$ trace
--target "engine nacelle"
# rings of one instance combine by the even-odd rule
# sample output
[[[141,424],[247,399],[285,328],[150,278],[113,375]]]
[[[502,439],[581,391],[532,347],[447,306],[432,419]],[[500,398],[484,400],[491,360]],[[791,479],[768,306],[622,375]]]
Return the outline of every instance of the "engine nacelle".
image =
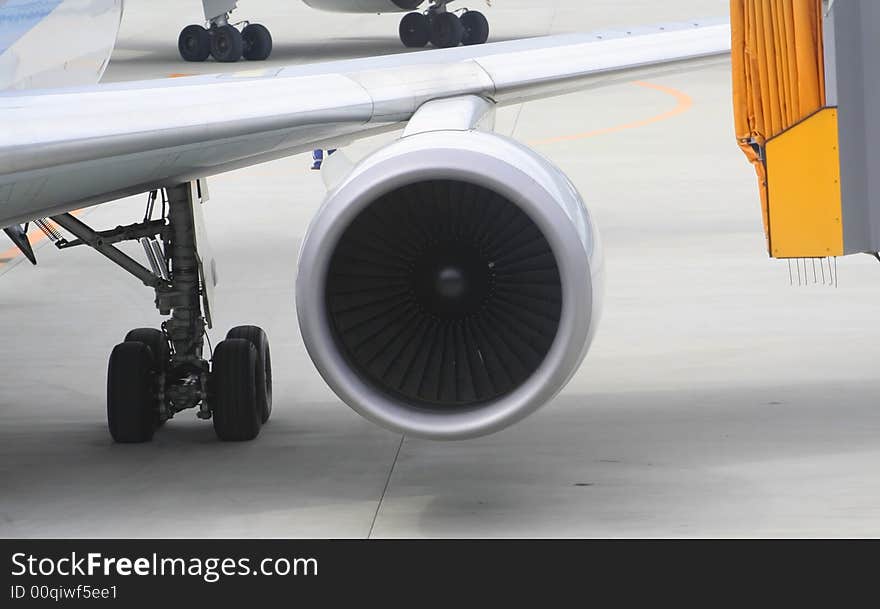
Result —
[[[424,0],[313,0],[303,0],[306,5],[316,9],[332,12],[367,13],[405,12],[414,10],[426,1]]]
[[[589,346],[601,312],[602,254],[595,226],[570,180],[545,158],[511,139],[480,131],[434,131],[405,137],[365,159],[334,189],[312,221],[302,246],[296,290],[299,321],[306,348],[324,379],[342,400],[368,419],[393,430],[431,439],[462,439],[496,432],[529,415],[559,392],[577,370]]]

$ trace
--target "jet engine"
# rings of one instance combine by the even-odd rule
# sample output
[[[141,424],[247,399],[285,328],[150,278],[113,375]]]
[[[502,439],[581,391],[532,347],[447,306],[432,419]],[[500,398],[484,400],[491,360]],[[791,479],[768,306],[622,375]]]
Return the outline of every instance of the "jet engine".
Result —
[[[361,161],[331,192],[311,223],[302,246],[296,289],[297,309],[304,342],[320,374],[341,399],[365,417],[392,430],[430,439],[462,439],[493,433],[527,416],[555,396],[576,372],[590,344],[600,313],[602,289],[602,253],[595,226],[576,189],[562,172],[541,155],[508,138],[481,131],[431,131],[405,137]]]

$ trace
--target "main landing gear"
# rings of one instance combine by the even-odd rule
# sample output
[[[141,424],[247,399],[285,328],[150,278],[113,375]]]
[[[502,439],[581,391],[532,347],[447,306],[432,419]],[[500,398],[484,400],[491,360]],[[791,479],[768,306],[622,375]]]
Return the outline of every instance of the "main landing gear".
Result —
[[[266,333],[256,325],[232,328],[216,347],[210,360],[204,356],[205,330],[211,327],[210,302],[215,282],[214,267],[203,228],[201,209],[205,182],[197,181],[176,186],[162,192],[162,217],[153,220],[157,192],[151,192],[144,221],[98,233],[69,213],[53,217],[55,223],[77,238],[69,242],[51,227],[47,233],[60,249],[86,244],[154,289],[156,307],[162,315],[171,316],[158,328],[142,328],[131,330],[110,354],[107,382],[107,415],[110,434],[117,443],[136,443],[149,441],[157,428],[183,410],[197,408],[197,418],[212,419],[216,435],[223,441],[244,441],[254,439],[272,412],[272,381],[270,349]],[[145,267],[115,247],[115,243],[137,239],[143,246],[150,268]]]
[[[401,41],[406,46],[412,48],[423,48],[430,42],[434,47],[441,48],[455,47],[462,44],[467,46],[486,43],[489,36],[489,24],[487,19],[481,12],[464,9],[460,16],[453,12],[447,10],[446,6],[450,0],[435,0],[425,13],[414,12],[405,15],[401,21],[399,31]]]
[[[203,62],[210,56],[219,62],[236,62],[243,58],[248,60],[259,61],[267,59],[271,54],[273,43],[269,30],[261,24],[243,22],[232,25],[229,21],[230,14],[236,7],[235,0],[203,0],[208,28],[201,25],[190,25],[183,29],[178,39],[178,49],[183,60],[194,62]]]

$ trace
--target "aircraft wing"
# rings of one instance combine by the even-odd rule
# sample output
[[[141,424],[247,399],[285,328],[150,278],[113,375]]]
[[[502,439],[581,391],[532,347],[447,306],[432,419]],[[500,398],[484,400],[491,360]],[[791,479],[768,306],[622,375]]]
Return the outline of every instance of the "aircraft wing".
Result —
[[[50,215],[321,147],[331,147],[367,135],[402,127],[426,101],[466,95],[481,96],[502,106],[633,78],[635,73],[730,52],[730,29],[728,23],[701,22],[629,32],[556,36],[460,48],[220,75],[153,80],[67,89],[15,92],[0,94],[0,227]]]

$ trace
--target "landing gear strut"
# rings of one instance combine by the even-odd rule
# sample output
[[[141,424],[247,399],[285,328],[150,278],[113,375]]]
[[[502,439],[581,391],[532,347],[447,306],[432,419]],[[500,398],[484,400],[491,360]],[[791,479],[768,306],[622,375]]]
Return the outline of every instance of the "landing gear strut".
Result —
[[[155,290],[155,302],[160,314],[169,316],[160,329],[144,328],[133,330],[113,349],[108,367],[107,410],[109,429],[114,440],[123,444],[150,441],[156,428],[184,409],[198,408],[197,416],[202,419],[213,418],[216,434],[221,440],[238,441],[254,439],[271,414],[272,386],[270,349],[265,332],[256,326],[242,326],[232,329],[214,350],[212,362],[206,359],[204,352],[206,328],[211,328],[210,303],[215,277],[200,217],[205,181],[195,181],[163,190],[161,219],[152,219],[157,192],[151,193],[143,222],[98,233],[70,214],[55,216],[51,220],[78,238],[71,241],[61,238],[57,231],[50,237],[60,249],[81,245],[90,246]],[[143,245],[151,269],[145,267],[115,247],[114,243],[136,239]]]
[[[233,0],[203,0],[207,26],[191,25],[183,29],[178,39],[178,49],[183,60],[194,62],[204,62],[210,55],[218,62],[236,62],[243,58],[248,60],[259,61],[267,59],[271,54],[273,43],[269,30],[261,24],[244,22],[233,24],[229,21],[231,13],[236,7],[237,2]]]
[[[433,0],[427,11],[410,13],[404,16],[400,23],[399,33],[402,43],[408,48],[423,48],[429,43],[438,48],[448,48],[460,45],[473,45],[486,43],[489,36],[489,22],[481,12],[463,9],[460,16],[448,10],[446,5],[453,0]]]

